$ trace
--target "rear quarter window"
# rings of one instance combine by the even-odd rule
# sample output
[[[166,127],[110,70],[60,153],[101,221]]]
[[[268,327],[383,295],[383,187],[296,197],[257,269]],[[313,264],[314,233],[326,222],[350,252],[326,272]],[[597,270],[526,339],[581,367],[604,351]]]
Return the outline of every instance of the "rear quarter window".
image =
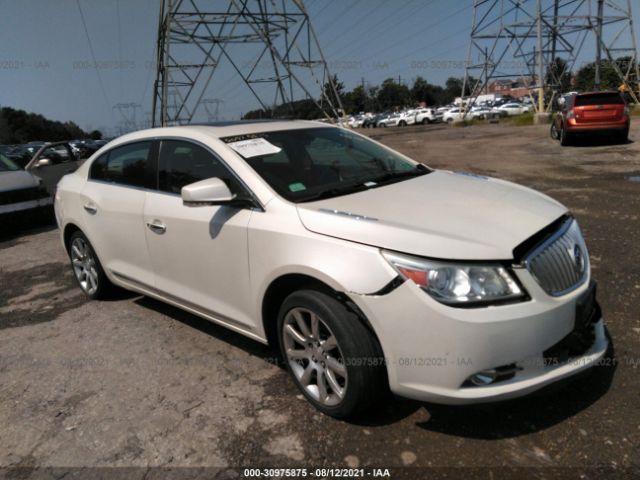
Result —
[[[129,144],[119,147],[117,147],[102,155],[92,163],[90,171],[90,179],[96,180],[100,180],[127,186],[142,187],[147,186],[146,175],[148,160],[151,148],[151,141],[147,141]]]

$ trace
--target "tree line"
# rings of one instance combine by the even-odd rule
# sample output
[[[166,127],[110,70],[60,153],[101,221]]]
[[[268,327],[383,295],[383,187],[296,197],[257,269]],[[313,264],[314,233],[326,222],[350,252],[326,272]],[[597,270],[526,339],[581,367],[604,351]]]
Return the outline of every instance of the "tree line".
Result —
[[[0,144],[20,144],[27,143],[31,141],[58,141],[82,138],[87,138],[100,139],[102,135],[99,131],[86,132],[73,122],[69,121],[65,122],[50,120],[39,114],[27,112],[23,110],[19,110],[8,107],[4,107],[0,109]]]

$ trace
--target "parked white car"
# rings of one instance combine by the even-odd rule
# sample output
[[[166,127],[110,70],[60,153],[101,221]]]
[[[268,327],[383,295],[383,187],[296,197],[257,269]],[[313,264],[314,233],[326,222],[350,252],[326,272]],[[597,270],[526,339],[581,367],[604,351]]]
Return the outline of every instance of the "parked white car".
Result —
[[[444,112],[442,119],[443,122],[450,123],[460,122],[460,121],[464,120],[464,110],[458,107],[454,107]]]
[[[403,127],[416,124],[416,110],[407,110],[400,113],[400,117],[397,122],[397,126]]]
[[[519,115],[525,112],[525,107],[519,103],[512,102],[508,103],[502,105],[497,108],[498,112],[505,112],[509,116]]]
[[[340,418],[370,406],[388,387],[399,396],[459,405],[518,397],[595,365],[605,354],[608,343],[591,276],[588,253],[578,224],[563,205],[544,195],[509,182],[480,176],[433,170],[351,130],[310,122],[277,121],[163,128],[123,135],[96,153],[74,173],[64,176],[58,186],[54,205],[63,243],[79,286],[91,299],[103,298],[114,284],[172,304],[258,341],[278,346],[297,387],[317,409]]]
[[[486,106],[480,106],[476,107],[472,107],[470,111],[467,113],[468,119],[484,119],[491,118],[493,113],[492,109]]]
[[[423,108],[416,110],[415,117],[415,123],[420,124],[433,123],[439,120],[438,116],[435,109],[429,108]]]
[[[364,122],[365,118],[364,116],[360,115],[356,116],[353,116],[348,119],[347,124],[352,128],[361,128]]]

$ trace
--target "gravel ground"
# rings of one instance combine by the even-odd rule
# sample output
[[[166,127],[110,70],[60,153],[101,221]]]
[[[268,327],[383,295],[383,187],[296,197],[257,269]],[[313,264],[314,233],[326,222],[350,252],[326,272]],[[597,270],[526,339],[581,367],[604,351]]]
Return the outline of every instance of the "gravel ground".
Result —
[[[431,126],[367,131],[371,136],[434,167],[475,172],[505,178],[536,188],[567,204],[580,221],[589,246],[599,297],[615,347],[611,357],[589,375],[516,401],[477,407],[446,407],[393,398],[370,419],[344,423],[321,415],[304,401],[275,359],[274,351],[158,301],[126,293],[108,302],[87,302],[75,284],[55,227],[3,231],[0,251],[0,476],[15,478],[85,478],[93,476],[132,478],[242,478],[240,467],[389,467],[392,478],[525,478],[615,478],[640,476],[640,311],[640,224],[640,184],[628,179],[640,174],[640,144],[611,145],[597,139],[584,146],[562,148],[547,136],[547,127],[482,126],[465,127]],[[633,128],[631,138],[640,138],[640,129]]]

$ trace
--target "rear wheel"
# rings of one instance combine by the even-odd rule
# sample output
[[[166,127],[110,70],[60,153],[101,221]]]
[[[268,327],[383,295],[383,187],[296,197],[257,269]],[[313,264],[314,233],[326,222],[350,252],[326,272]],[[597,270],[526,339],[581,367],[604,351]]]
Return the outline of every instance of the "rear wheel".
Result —
[[[322,292],[311,290],[301,290],[287,297],[280,310],[278,321],[279,340],[283,357],[298,389],[315,408],[328,415],[338,418],[343,418],[368,410],[386,391],[386,373],[382,356],[376,339],[356,315],[336,299]]]
[[[83,292],[91,299],[99,299],[104,298],[113,292],[114,287],[109,280],[106,275],[93,248],[84,234],[77,230],[71,237],[69,243],[69,255],[74,274],[79,285]]]
[[[558,140],[559,138],[558,129],[554,121],[551,125],[550,130],[550,137],[554,140]]]
[[[407,124],[405,121],[400,121],[399,124],[400,127],[404,127],[408,125]]]
[[[621,133],[617,134],[617,138],[618,142],[622,144],[627,143],[628,139],[629,131],[628,127],[627,129],[623,130]]]
[[[562,146],[566,146],[571,145],[572,141],[573,140],[571,136],[566,130],[563,126],[559,132],[559,137],[560,143]]]

